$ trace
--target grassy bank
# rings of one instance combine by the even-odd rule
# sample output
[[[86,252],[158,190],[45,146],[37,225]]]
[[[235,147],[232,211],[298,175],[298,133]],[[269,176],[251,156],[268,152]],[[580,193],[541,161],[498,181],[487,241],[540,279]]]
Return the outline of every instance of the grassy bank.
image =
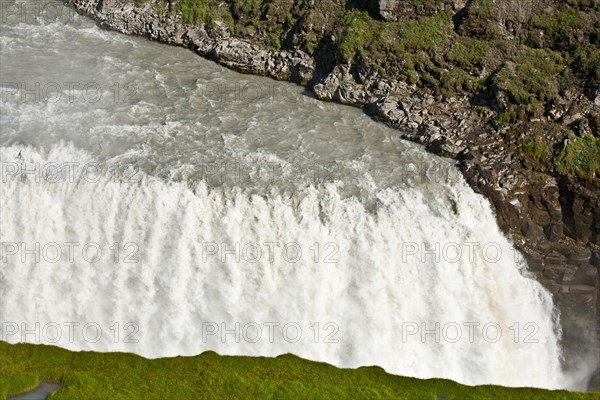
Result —
[[[52,399],[261,399],[404,399],[408,400],[445,398],[449,400],[526,399],[600,399],[600,393],[588,394],[525,388],[518,389],[495,386],[468,387],[448,380],[438,379],[422,380],[391,375],[376,367],[353,369],[340,369],[327,364],[308,361],[292,355],[286,355],[275,358],[224,356],[209,352],[193,357],[181,357],[150,360],[131,354],[111,353],[74,352],[51,346],[24,344],[12,345],[0,341],[0,397],[33,389],[41,381],[56,381],[64,385],[63,389],[53,395]]]

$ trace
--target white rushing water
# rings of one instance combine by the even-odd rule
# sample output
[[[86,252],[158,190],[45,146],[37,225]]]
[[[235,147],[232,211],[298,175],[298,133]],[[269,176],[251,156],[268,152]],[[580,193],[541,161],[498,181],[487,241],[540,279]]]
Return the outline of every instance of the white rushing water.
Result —
[[[560,366],[559,336],[551,296],[531,277],[507,238],[500,232],[488,202],[465,185],[451,162],[425,153],[420,147],[397,140],[398,133],[373,122],[354,109],[319,102],[301,94],[295,86],[229,72],[186,51],[99,30],[93,23],[64,9],[66,18],[27,20],[18,15],[3,19],[1,28],[2,102],[0,107],[2,179],[0,202],[2,340],[54,344],[75,350],[128,351],[151,357],[194,355],[210,349],[222,354],[273,356],[288,353],[345,367],[379,365],[391,373],[419,377],[444,377],[468,384],[494,383],[513,386],[568,387]],[[87,99],[79,89],[69,92],[67,81],[96,89]],[[268,94],[257,99],[255,92],[267,88]]]

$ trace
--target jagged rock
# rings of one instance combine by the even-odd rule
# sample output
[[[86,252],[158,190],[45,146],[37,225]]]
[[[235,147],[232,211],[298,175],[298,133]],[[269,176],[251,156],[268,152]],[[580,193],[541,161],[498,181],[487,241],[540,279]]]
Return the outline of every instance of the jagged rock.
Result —
[[[402,10],[401,7],[402,2],[399,0],[379,0],[378,3],[378,11],[382,18],[386,20],[397,20],[400,13],[408,14],[412,12],[412,7],[408,10]]]
[[[306,54],[302,53],[303,56],[297,56],[292,59],[292,66],[291,68],[292,80],[302,85],[308,85],[312,81],[315,69],[314,64]]]
[[[425,3],[423,2],[419,3],[412,0],[379,0],[375,1],[374,8],[384,20],[393,21],[409,18],[413,18],[419,15],[432,15],[440,12],[447,11],[456,12],[465,6],[467,0],[438,0],[434,2]]]
[[[393,125],[401,124],[401,121],[405,121],[409,115],[408,112],[403,109],[398,99],[390,97],[380,99],[376,102],[369,104],[365,107],[365,112],[376,119],[386,121]]]
[[[465,11],[458,30],[462,34],[485,37],[496,36],[507,38],[512,38],[522,31],[523,27],[530,19],[535,14],[545,10],[551,10],[557,6],[559,2],[555,0],[504,0],[500,1],[478,0],[471,0],[466,5]]]
[[[600,267],[600,252],[596,252],[593,252],[590,260],[591,264],[596,267]]]
[[[525,229],[522,230],[523,235],[535,242],[539,242],[545,240],[546,238],[545,232],[543,227],[532,222],[533,221],[528,221],[525,225]]]
[[[337,101],[343,104],[358,106],[365,104],[368,100],[369,97],[367,93],[356,85],[349,82],[343,82],[336,90],[333,96],[333,100]]]
[[[586,92],[586,94],[589,100],[593,102],[596,106],[600,106],[600,86],[595,86],[591,88],[589,88]]]
[[[458,154],[462,152],[464,148],[451,141],[448,141],[446,137],[442,137],[434,140],[426,147],[427,150],[446,157],[452,158],[456,158]]]
[[[586,248],[574,248],[568,257],[568,260],[573,263],[588,263],[591,257],[591,250],[590,250]]]

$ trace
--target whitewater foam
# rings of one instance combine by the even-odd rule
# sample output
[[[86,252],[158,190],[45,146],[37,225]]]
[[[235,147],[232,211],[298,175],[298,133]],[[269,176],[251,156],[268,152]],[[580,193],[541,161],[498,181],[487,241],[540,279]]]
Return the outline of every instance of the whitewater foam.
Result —
[[[522,273],[525,265],[517,260],[510,242],[499,231],[487,202],[461,182],[451,185],[433,202],[414,188],[376,190],[377,207],[368,211],[357,197],[341,197],[338,182],[302,188],[298,193],[253,195],[240,188],[210,188],[203,182],[191,190],[185,183],[164,181],[140,172],[139,182],[121,182],[113,176],[85,177],[82,168],[74,170],[72,178],[56,182],[5,172],[2,190],[2,243],[24,243],[31,250],[35,244],[95,243],[111,254],[92,263],[80,258],[50,262],[42,256],[38,263],[33,256],[4,255],[2,271],[3,321],[26,322],[31,330],[35,323],[94,322],[107,330],[116,323],[132,322],[139,328],[138,343],[116,342],[107,334],[95,344],[81,339],[70,342],[65,334],[56,344],[73,349],[133,351],[148,357],[191,355],[210,349],[222,353],[272,356],[288,352],[345,367],[379,365],[392,373],[421,377],[445,377],[469,384],[496,383],[514,386],[560,387],[560,354],[551,298],[539,284]],[[257,342],[206,334],[224,322],[226,329],[270,322],[299,324],[304,336],[295,344],[282,337],[272,343],[265,339]],[[28,147],[21,152],[25,170],[33,170],[35,161],[47,164],[69,160],[83,166],[94,160],[90,155],[70,146],[61,146],[42,153]],[[407,244],[435,249],[436,244],[492,244],[504,254],[500,259],[475,250],[472,259],[446,254],[424,256],[407,251]],[[511,328],[517,323],[536,327],[535,341],[516,340]],[[334,342],[314,341],[313,324],[332,324],[321,335],[335,331]],[[430,331],[439,322],[441,337],[406,334],[425,323]],[[117,243],[135,246],[121,251],[136,260],[128,264],[107,249]],[[479,332],[486,323],[502,328],[502,337],[494,344],[495,331]],[[2,160],[11,159],[20,149],[16,147],[2,147]],[[468,324],[478,322],[473,344],[467,338]],[[285,245],[300,249],[301,255],[282,253]],[[462,330],[462,340],[452,343],[457,324]],[[245,246],[264,254],[256,260],[256,253],[242,253]],[[266,243],[278,243],[271,258]],[[20,340],[19,334],[7,338]]]

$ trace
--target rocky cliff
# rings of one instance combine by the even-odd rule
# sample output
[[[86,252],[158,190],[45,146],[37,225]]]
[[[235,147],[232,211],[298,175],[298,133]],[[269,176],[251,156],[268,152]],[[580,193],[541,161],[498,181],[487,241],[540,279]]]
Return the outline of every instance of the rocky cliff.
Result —
[[[577,362],[580,355],[599,365],[600,349],[599,275],[600,261],[600,100],[600,4],[595,0],[506,0],[394,0],[374,1],[340,0],[305,1],[293,0],[229,0],[64,0],[80,12],[96,19],[105,28],[185,47],[240,72],[263,75],[307,86],[318,98],[361,107],[374,118],[396,128],[404,138],[423,144],[431,152],[456,159],[469,185],[489,199],[497,211],[499,225],[513,236],[540,281],[553,293],[562,315],[567,362]]]

